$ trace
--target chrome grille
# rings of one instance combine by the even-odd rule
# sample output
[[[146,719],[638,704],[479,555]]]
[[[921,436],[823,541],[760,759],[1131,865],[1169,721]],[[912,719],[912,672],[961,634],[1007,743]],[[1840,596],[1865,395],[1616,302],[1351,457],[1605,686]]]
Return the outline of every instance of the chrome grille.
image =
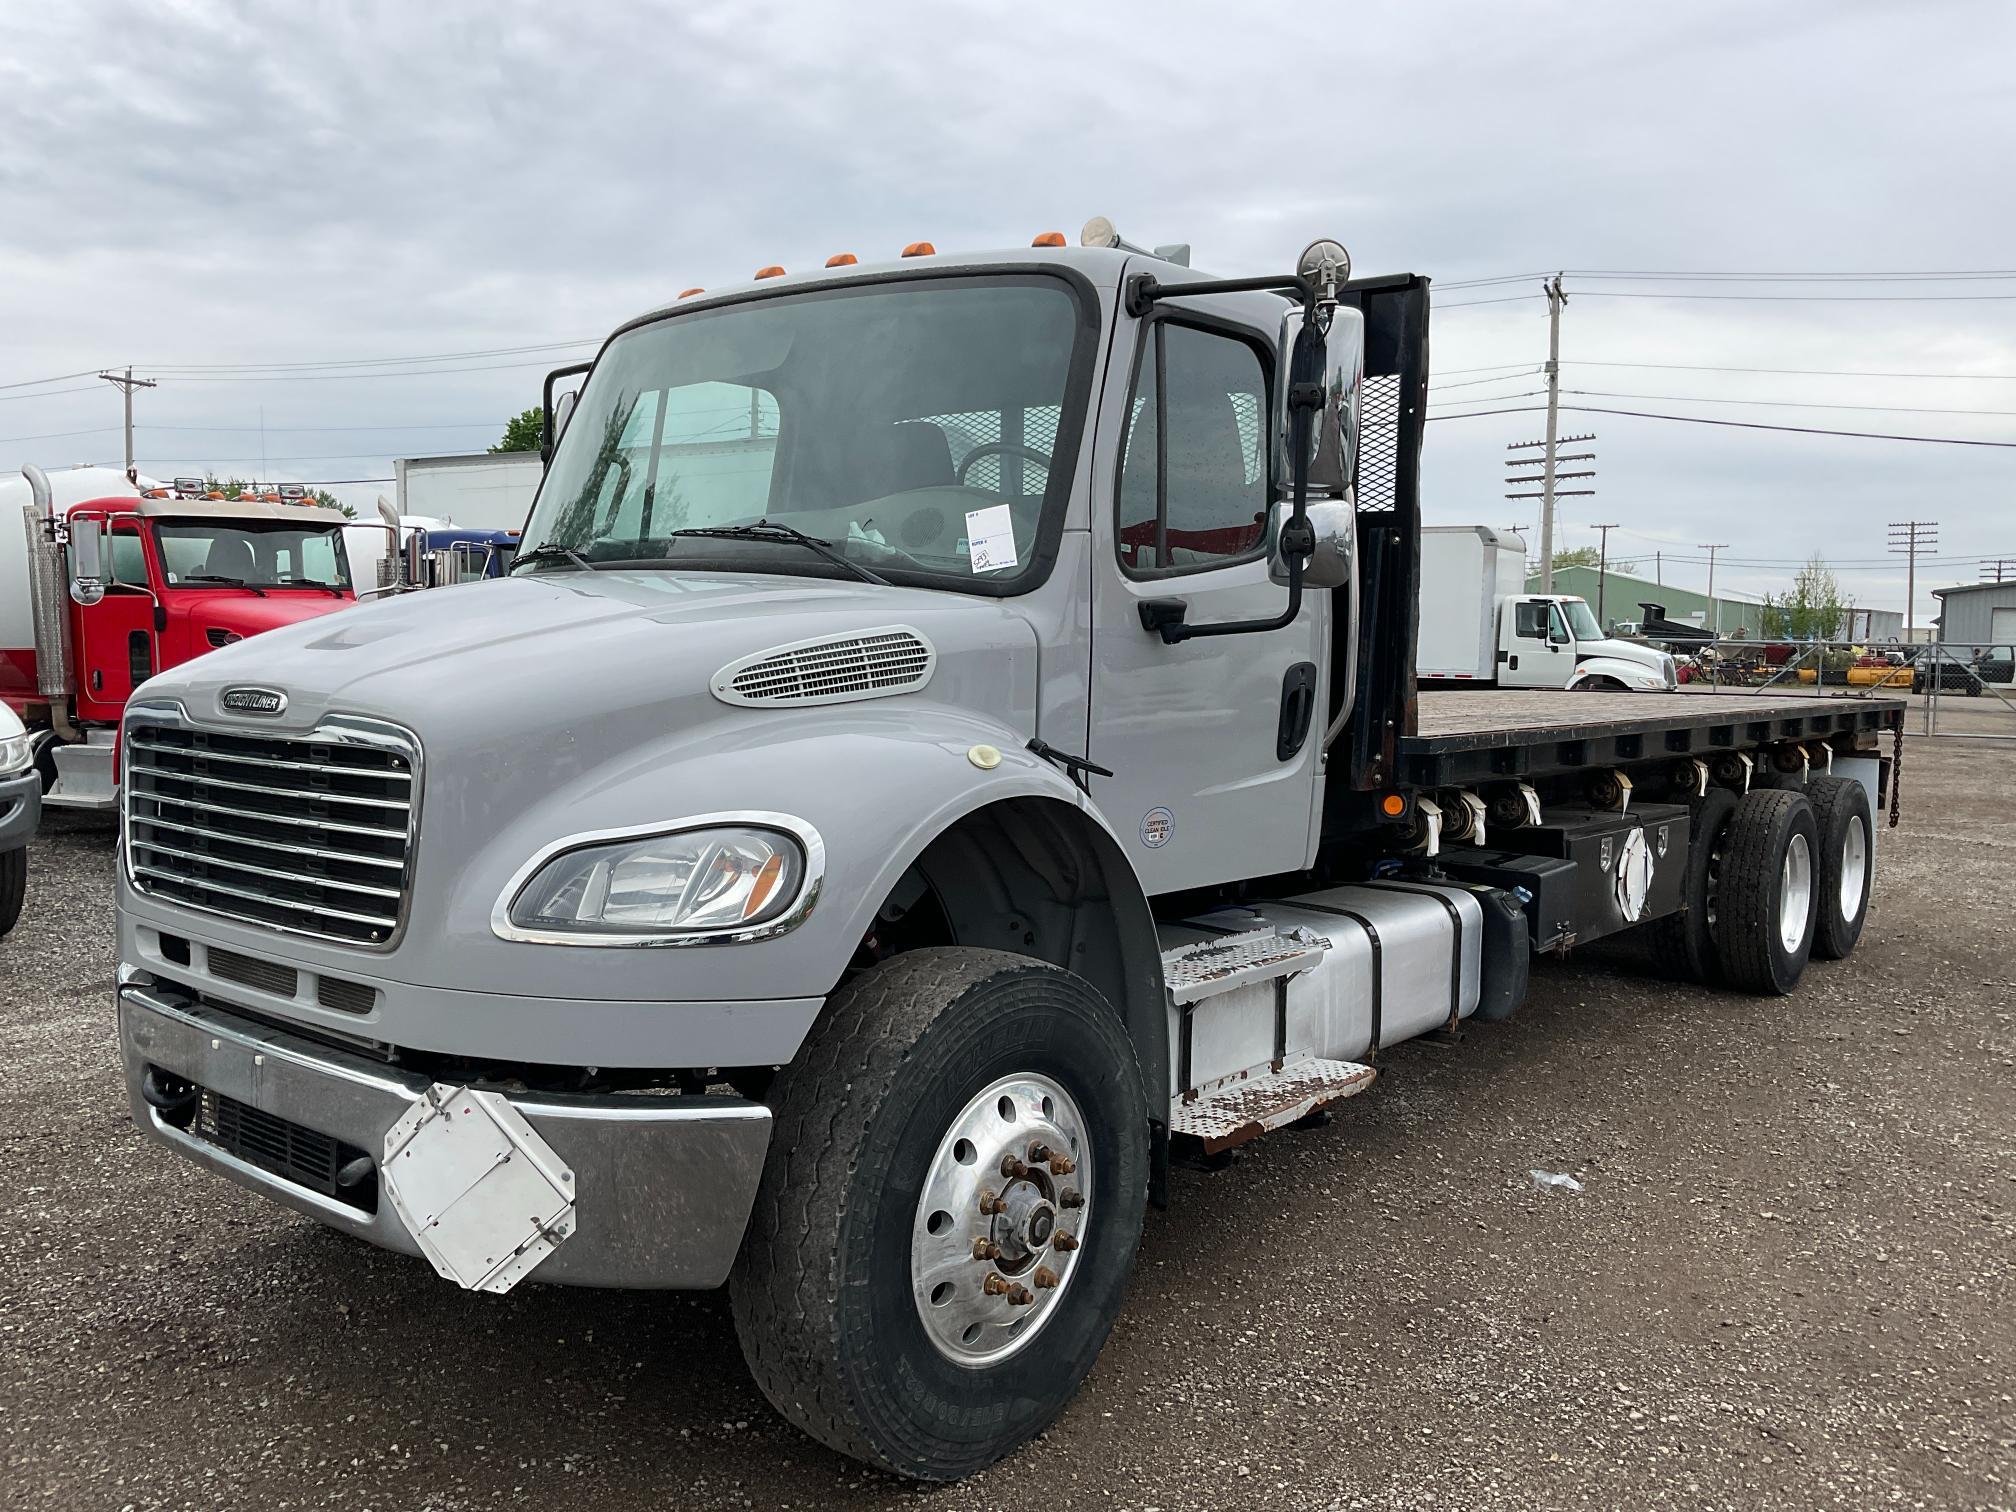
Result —
[[[127,867],[135,888],[158,897],[265,927],[368,947],[388,947],[402,926],[409,893],[409,862],[417,792],[417,747],[385,726],[326,725],[303,737],[225,733],[135,717],[128,722],[123,745]]]

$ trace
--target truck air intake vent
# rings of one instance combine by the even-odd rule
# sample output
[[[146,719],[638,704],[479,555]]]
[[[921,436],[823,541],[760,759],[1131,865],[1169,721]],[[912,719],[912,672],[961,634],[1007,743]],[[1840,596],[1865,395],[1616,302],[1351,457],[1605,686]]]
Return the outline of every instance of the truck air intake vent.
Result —
[[[821,637],[766,650],[724,666],[711,681],[712,692],[724,702],[746,706],[800,706],[837,703],[897,695],[922,689],[929,681],[935,667],[935,648],[915,629],[898,625]]]
[[[237,642],[243,638],[241,634],[219,627],[210,627],[205,632],[208,643],[215,649]]]
[[[418,792],[418,747],[409,735],[371,720],[340,718],[302,738],[189,729],[160,711],[129,715],[124,744],[125,863],[134,888],[163,900],[275,930],[369,948],[389,949],[403,925],[410,894],[409,860]],[[212,950],[211,971],[216,975],[292,996],[296,985],[254,980],[246,969],[266,964]]]

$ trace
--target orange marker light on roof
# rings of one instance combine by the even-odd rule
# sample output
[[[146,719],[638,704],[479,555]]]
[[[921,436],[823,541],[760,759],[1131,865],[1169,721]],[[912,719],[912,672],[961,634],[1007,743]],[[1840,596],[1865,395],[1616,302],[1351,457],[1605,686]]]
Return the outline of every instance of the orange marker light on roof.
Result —
[[[855,254],[843,252],[833,255],[826,260],[825,266],[831,268],[858,264],[858,259]]]
[[[935,255],[935,247],[930,241],[918,241],[907,245],[903,250],[901,255],[906,258]]]
[[[1388,793],[1381,801],[1382,812],[1389,817],[1399,817],[1405,812],[1406,804],[1404,797],[1397,793]]]
[[[786,270],[780,265],[770,265],[758,270],[754,276],[757,279],[762,279],[783,276]]]
[[[679,294],[678,299],[683,299],[695,296],[705,292],[704,288],[696,287],[684,290]]]
[[[1031,243],[1032,247],[1063,247],[1068,244],[1063,232],[1051,231],[1037,235]]]

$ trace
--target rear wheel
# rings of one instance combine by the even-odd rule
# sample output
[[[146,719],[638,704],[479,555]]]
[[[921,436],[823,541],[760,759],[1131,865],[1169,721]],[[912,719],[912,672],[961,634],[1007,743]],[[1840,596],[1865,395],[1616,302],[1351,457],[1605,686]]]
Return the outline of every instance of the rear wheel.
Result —
[[[27,874],[27,851],[26,846],[0,853],[0,936],[6,935],[18,920],[25,898]]]
[[[1140,1237],[1149,1171],[1145,1092],[1131,1044],[1115,1013],[1083,978],[1026,957],[982,949],[934,948],[901,955],[843,986],[800,1054],[780,1072],[770,1098],[777,1122],[758,1200],[730,1288],[737,1329],[754,1378],[779,1413],[828,1446],[891,1472],[928,1480],[952,1480],[983,1469],[1052,1423],[1090,1370],[1116,1315]]]
[[[1739,989],[1764,994],[1785,994],[1795,988],[1809,958],[1814,936],[1818,879],[1816,826],[1812,806],[1802,793],[1782,789],[1754,791],[1742,797],[1730,822],[1718,877],[1715,934],[1717,953],[1728,982]]]
[[[1714,938],[1722,847],[1738,801],[1732,792],[1716,787],[1692,805],[1682,909],[1653,921],[1648,931],[1655,964],[1662,974],[1677,980],[1711,985],[1721,976]]]
[[[1815,814],[1818,868],[1813,956],[1830,960],[1847,958],[1858,941],[1864,925],[1873,874],[1873,825],[1866,791],[1859,781],[1836,777],[1819,777],[1808,782],[1807,793]]]

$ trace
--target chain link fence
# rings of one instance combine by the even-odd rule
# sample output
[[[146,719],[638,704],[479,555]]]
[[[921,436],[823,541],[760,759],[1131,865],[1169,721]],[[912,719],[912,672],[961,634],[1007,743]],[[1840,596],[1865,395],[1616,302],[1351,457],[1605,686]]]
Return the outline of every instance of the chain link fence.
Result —
[[[1859,698],[1902,698],[1911,712],[1905,729],[1922,735],[2016,739],[2016,646],[1942,642],[1895,647],[1835,641],[1790,643],[1723,638],[1694,648],[1667,643],[1679,662],[1682,691],[1745,692],[1781,697],[1788,694]]]

